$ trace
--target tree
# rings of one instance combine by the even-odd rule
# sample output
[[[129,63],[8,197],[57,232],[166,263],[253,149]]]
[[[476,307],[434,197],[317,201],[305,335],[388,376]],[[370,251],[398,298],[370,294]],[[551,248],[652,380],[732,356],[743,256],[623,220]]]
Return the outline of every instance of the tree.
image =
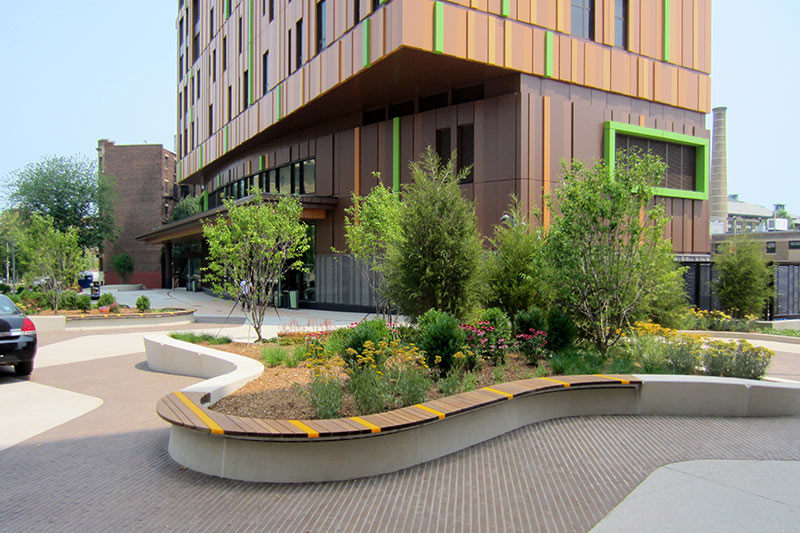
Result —
[[[376,303],[376,313],[388,315],[390,305],[383,287],[383,274],[388,250],[398,239],[400,232],[399,216],[401,204],[398,196],[380,182],[380,174],[376,172],[372,174],[378,182],[365,197],[353,194],[352,199],[353,205],[345,210],[346,215],[344,224],[345,238],[350,252],[364,270],[363,274],[367,278]]]
[[[275,285],[291,269],[303,271],[302,254],[310,247],[306,225],[301,221],[302,205],[296,198],[286,196],[279,199],[277,203],[265,203],[259,189],[253,188],[250,193],[254,199],[250,204],[238,205],[232,200],[225,200],[227,215],[219,215],[213,222],[203,222],[203,234],[208,243],[208,266],[204,268],[205,280],[211,283],[214,292],[227,293],[238,299],[247,309],[257,336],[261,340],[261,328],[267,307],[272,300]]]
[[[112,269],[121,279],[123,283],[127,283],[129,276],[135,271],[135,260],[126,252],[118,254],[111,257]]]
[[[733,240],[720,244],[722,251],[714,256],[714,264],[719,278],[713,283],[713,287],[722,308],[736,318],[742,318],[746,315],[753,315],[760,316],[771,294],[769,285],[772,279],[773,272],[763,251],[763,245],[746,237],[736,236]]]
[[[482,257],[482,247],[473,203],[463,198],[459,183],[468,173],[469,167],[455,173],[455,153],[447,163],[443,164],[436,153],[429,147],[419,162],[411,162],[410,167],[414,183],[404,187],[399,219],[400,235],[396,243],[390,247],[385,270],[386,293],[390,300],[397,305],[401,313],[415,318],[432,308],[447,312],[463,319],[472,311],[480,296],[479,267]]]
[[[548,284],[555,302],[572,316],[584,336],[603,353],[616,342],[633,317],[641,314],[644,308],[682,273],[671,258],[671,244],[662,236],[667,219],[661,205],[652,205],[653,189],[663,178],[666,166],[658,157],[648,153],[618,151],[616,158],[616,167],[613,172],[603,160],[589,169],[577,160],[564,169],[565,175],[561,187],[555,195],[560,216],[556,216],[547,237],[545,250]],[[552,197],[549,201],[551,209],[557,209]]]
[[[516,198],[512,194],[508,214],[503,217],[502,222],[494,227],[494,235],[489,241],[493,249],[488,258],[488,277],[490,289],[489,304],[500,308],[512,319],[520,310],[527,309],[532,305],[543,306],[544,302],[542,251],[544,241],[540,230],[531,227]]]
[[[23,238],[22,246],[26,251],[29,261],[28,270],[26,274],[26,282],[31,284],[37,281],[44,288],[54,311],[58,311],[59,301],[59,292],[70,289],[76,285],[79,274],[88,264],[84,249],[80,246],[77,228],[69,228],[65,231],[58,230],[50,218],[33,214],[29,221],[27,230]]]
[[[104,240],[112,240],[115,235],[112,203],[113,179],[97,173],[96,162],[80,157],[45,156],[41,161],[29,164],[11,173],[6,179],[10,202],[26,217],[36,214],[50,218],[57,229],[62,232],[74,227],[78,232],[79,244],[84,247],[101,249]]]
[[[175,206],[171,215],[170,222],[174,222],[180,220],[193,216],[201,212],[200,206],[197,197],[189,195],[181,199]]]

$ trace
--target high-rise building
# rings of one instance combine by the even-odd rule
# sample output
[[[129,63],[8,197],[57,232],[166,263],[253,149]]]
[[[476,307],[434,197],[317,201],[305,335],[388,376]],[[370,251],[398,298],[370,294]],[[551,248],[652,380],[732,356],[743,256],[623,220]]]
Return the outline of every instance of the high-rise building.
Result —
[[[125,252],[134,259],[135,269],[128,282],[152,288],[169,287],[169,265],[164,254],[164,246],[158,243],[147,243],[137,239],[138,236],[158,225],[168,221],[179,190],[176,184],[176,156],[159,144],[119,145],[102,138],[98,143],[98,168],[100,172],[113,178],[114,189],[113,212],[118,235],[115,240],[104,244],[102,267],[106,284],[123,283],[112,267],[112,258]]]
[[[353,193],[364,194],[374,185],[373,171],[379,171],[382,182],[396,190],[411,180],[408,164],[430,146],[445,157],[456,149],[459,167],[474,166],[462,188],[465,197],[475,200],[480,229],[485,235],[501,220],[513,192],[526,208],[541,210],[544,225],[551,219],[543,198],[559,184],[562,161],[613,158],[616,149],[638,146],[663,156],[669,167],[657,199],[673,218],[666,231],[679,261],[707,261],[709,249],[709,137],[704,118],[710,107],[710,0],[318,0],[184,0],[179,2],[177,49],[177,127],[178,177],[181,183],[202,185],[205,215],[219,212],[222,197],[243,197],[252,185],[258,185],[269,195],[293,194],[299,196],[314,236],[312,272],[286,281],[285,285],[300,291],[301,301],[320,307],[369,305],[369,291],[353,261],[330,250],[345,249],[343,215]],[[151,231],[145,238],[152,243],[200,238],[200,226],[194,218]]]

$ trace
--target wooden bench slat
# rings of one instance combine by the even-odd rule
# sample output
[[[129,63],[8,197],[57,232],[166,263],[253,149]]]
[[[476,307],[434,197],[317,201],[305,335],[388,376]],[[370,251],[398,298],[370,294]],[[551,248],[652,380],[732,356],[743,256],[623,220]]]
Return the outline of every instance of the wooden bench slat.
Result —
[[[170,423],[181,426],[185,426],[185,418],[181,417],[172,407],[164,396],[157,404],[157,412],[161,418]]]
[[[464,410],[464,406],[461,404],[448,402],[446,398],[441,398],[436,400],[431,401],[424,404],[438,411],[444,412],[448,416],[459,413]]]
[[[418,420],[418,422],[423,423],[429,421],[438,419],[438,417],[432,413],[425,411],[414,406],[409,406],[398,410],[398,411],[403,413],[412,418]]]
[[[178,398],[174,394],[167,397],[167,401],[175,412],[184,420],[184,427],[207,432],[211,431],[207,424],[206,424],[187,406]]]

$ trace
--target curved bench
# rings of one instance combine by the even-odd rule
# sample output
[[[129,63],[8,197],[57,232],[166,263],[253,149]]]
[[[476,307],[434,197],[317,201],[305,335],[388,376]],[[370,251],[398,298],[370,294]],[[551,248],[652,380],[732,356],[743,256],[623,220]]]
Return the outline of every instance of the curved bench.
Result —
[[[158,402],[157,413],[171,425],[169,453],[180,464],[211,475],[249,481],[290,482],[343,480],[391,472],[432,460],[536,422],[567,416],[600,415],[668,415],[767,416],[800,414],[800,386],[738,379],[695,376],[622,375],[560,376],[505,383],[380,414],[329,420],[269,420],[225,415],[208,409],[208,405],[258,376],[264,368],[254,360],[160,336],[145,339],[149,362],[154,369],[207,377],[217,371],[217,377],[167,395]]]

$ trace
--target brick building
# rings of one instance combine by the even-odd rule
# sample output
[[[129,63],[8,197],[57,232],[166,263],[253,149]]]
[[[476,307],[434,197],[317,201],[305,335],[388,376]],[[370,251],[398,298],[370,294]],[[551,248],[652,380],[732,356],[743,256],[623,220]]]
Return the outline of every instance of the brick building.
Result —
[[[543,197],[559,186],[562,160],[613,158],[616,149],[638,146],[661,154],[670,167],[656,195],[672,219],[665,232],[679,261],[690,263],[709,260],[709,134],[704,122],[710,107],[710,0],[472,0],[181,0],[177,20],[177,168],[179,183],[203,186],[203,214],[153,230],[142,237],[150,243],[176,243],[202,239],[200,220],[222,211],[222,197],[243,198],[254,184],[268,196],[298,194],[315,240],[310,273],[291,280],[305,305],[320,307],[370,306],[369,292],[351,257],[332,254],[330,248],[345,249],[343,221],[352,193],[365,194],[373,184],[372,171],[379,171],[386,185],[398,190],[412,179],[407,165],[431,145],[443,156],[457,149],[460,166],[475,165],[462,188],[465,197],[475,201],[480,230],[487,235],[503,215],[513,192],[525,208],[542,210],[544,225],[551,218]]]
[[[139,283],[149,288],[159,288],[168,286],[168,266],[165,262],[163,245],[144,242],[136,239],[138,235],[168,221],[178,193],[176,179],[176,155],[159,145],[117,145],[112,141],[101,139],[98,143],[98,170],[115,178],[114,216],[119,235],[116,241],[105,244],[101,267],[106,284],[117,284],[123,282],[112,269],[111,257],[126,251],[135,261],[135,271],[128,281],[132,283]]]

